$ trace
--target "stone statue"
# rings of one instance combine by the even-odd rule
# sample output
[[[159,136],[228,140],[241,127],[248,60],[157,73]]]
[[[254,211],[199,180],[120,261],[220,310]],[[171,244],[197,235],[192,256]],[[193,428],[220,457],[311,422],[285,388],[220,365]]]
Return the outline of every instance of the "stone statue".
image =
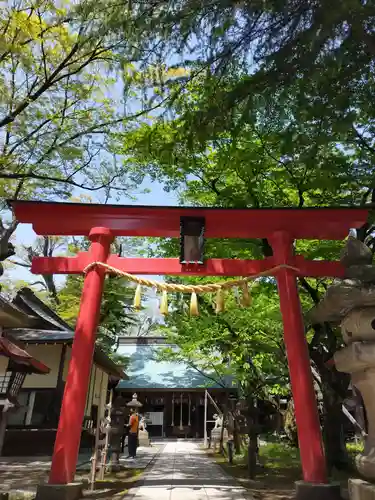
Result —
[[[214,450],[216,450],[216,446],[220,443],[221,438],[223,435],[223,441],[224,443],[228,441],[228,432],[226,428],[223,429],[223,417],[224,416],[215,414],[213,417],[214,421],[215,419],[215,423],[214,427],[211,432],[211,443],[213,446]]]
[[[146,429],[146,421],[144,416],[142,416],[140,420],[139,427],[139,431],[145,431]]]
[[[372,253],[366,244],[350,235],[341,254],[341,262],[345,268],[345,279],[334,283],[328,290],[323,300],[309,313],[310,321],[315,323],[329,321],[340,323],[341,331],[345,346],[334,354],[334,360],[337,371],[351,374],[352,383],[360,392],[364,402],[368,419],[368,434],[366,438],[364,452],[356,457],[356,466],[361,475],[369,480],[375,481],[375,267],[372,263]],[[362,498],[361,493],[353,490],[361,489],[363,484],[354,479],[349,481],[349,489],[351,493],[351,498]],[[373,489],[375,498],[375,487],[369,483],[364,483]]]
[[[213,417],[214,421],[215,419],[215,424],[214,428],[217,429],[217,428],[221,428],[223,424],[223,417],[219,415],[215,414]]]
[[[138,438],[140,448],[141,447],[146,447],[150,446],[150,441],[148,432],[146,429],[146,420],[145,416],[140,417],[139,429],[139,433]]]

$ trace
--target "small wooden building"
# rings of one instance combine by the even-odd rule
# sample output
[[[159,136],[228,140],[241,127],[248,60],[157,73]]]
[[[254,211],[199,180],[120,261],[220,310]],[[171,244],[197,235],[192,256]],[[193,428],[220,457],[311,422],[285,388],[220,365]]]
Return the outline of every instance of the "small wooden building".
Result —
[[[49,373],[49,368],[45,365],[31,356],[31,355],[10,339],[4,338],[1,330],[0,335],[0,428],[0,457],[2,452],[8,417],[15,408],[16,410],[19,404],[18,397],[24,381],[27,374],[34,374],[45,375]]]
[[[20,407],[8,415],[8,419],[2,455],[48,455],[52,453],[59,418],[60,410],[68,369],[74,335],[74,331],[30,290],[26,288],[19,291],[14,301],[10,304],[3,300],[0,303],[0,324],[5,315],[12,316],[10,308],[14,308],[13,325],[3,330],[4,337],[23,345],[29,354],[48,366],[49,374],[30,374],[26,376],[18,399]],[[103,417],[107,400],[108,388],[116,385],[120,379],[127,378],[122,369],[116,364],[100,349],[96,346],[93,362],[82,430],[81,448],[90,448],[92,443],[91,429],[96,425],[97,418]],[[0,378],[3,369],[0,365]]]

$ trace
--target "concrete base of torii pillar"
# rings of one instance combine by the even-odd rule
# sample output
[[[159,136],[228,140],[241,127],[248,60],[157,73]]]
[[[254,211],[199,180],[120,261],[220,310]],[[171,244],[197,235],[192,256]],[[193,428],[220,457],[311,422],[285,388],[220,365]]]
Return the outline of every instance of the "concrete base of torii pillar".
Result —
[[[67,483],[69,484],[59,485],[42,484],[38,485],[37,490],[36,500],[79,500],[83,498],[83,491],[84,485],[80,483]]]

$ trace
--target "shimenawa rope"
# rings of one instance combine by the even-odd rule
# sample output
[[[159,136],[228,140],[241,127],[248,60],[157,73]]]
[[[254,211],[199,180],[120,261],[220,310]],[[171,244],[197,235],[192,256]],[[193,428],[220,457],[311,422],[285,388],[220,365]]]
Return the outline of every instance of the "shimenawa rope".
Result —
[[[139,310],[141,306],[141,287],[144,286],[157,289],[162,292],[162,296],[160,310],[161,314],[168,314],[167,292],[172,292],[191,293],[190,312],[191,315],[199,315],[198,308],[197,294],[204,293],[211,293],[216,292],[216,313],[224,311],[224,291],[236,287],[242,288],[242,305],[247,306],[251,304],[251,299],[248,287],[249,282],[259,277],[272,275],[282,269],[288,269],[299,273],[299,269],[286,264],[281,264],[265,271],[260,272],[247,277],[235,280],[230,280],[225,282],[199,285],[189,285],[170,283],[166,283],[139,277],[120,270],[103,262],[95,261],[87,266],[83,271],[85,275],[92,269],[96,267],[100,267],[111,273],[125,278],[137,284],[134,300],[134,307]]]

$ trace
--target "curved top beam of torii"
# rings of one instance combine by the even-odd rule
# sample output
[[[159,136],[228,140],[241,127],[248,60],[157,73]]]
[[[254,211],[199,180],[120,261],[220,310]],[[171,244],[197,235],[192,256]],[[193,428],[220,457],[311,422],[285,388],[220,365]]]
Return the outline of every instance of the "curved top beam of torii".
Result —
[[[368,208],[287,208],[243,209],[140,206],[85,204],[10,200],[8,204],[13,210],[17,219],[23,223],[31,223],[36,234],[45,235],[88,235],[92,227],[107,227],[117,236],[179,237],[181,216],[205,217],[205,238],[267,238],[280,231],[286,232],[293,239],[307,239],[340,240],[346,237],[350,228],[359,228],[366,223],[368,216]]]

